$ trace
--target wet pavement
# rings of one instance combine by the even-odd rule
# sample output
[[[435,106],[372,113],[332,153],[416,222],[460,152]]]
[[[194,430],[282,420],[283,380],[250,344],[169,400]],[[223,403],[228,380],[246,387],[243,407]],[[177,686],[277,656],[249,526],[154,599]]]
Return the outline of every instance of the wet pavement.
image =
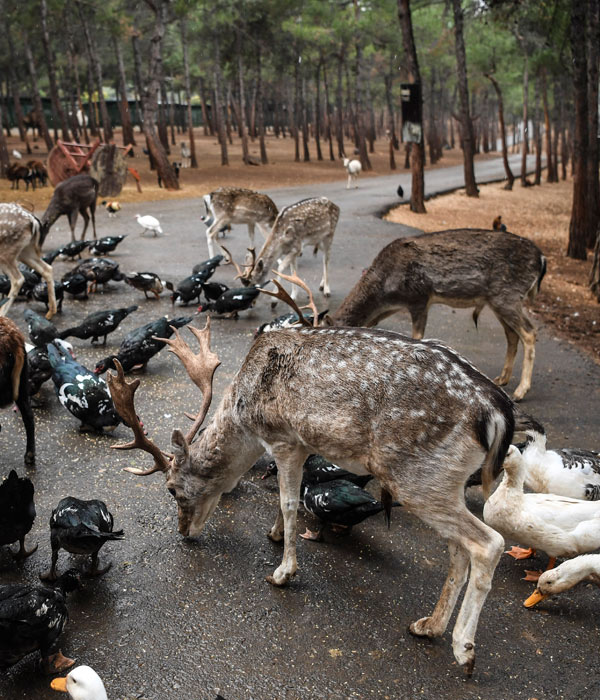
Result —
[[[121,470],[125,465],[147,466],[146,454],[111,451],[110,446],[131,436],[123,425],[107,437],[78,433],[78,422],[58,404],[51,381],[43,386],[36,411],[38,466],[28,472],[35,485],[38,517],[27,542],[39,542],[39,550],[22,565],[15,565],[4,547],[0,551],[0,582],[34,582],[51,561],[48,520],[52,509],[64,495],[104,499],[127,539],[107,544],[101,553],[114,562],[112,570],[70,596],[70,620],[62,639],[63,653],[93,667],[104,680],[110,698],[213,700],[218,690],[227,700],[303,700],[355,698],[594,698],[600,691],[600,674],[597,669],[599,590],[584,585],[527,611],[521,604],[534,586],[521,580],[526,563],[502,557],[479,622],[475,676],[466,681],[453,661],[450,630],[435,643],[413,638],[407,631],[408,623],[432,611],[445,577],[448,556],[443,542],[419,521],[395,508],[390,531],[380,516],[363,522],[346,538],[327,533],[323,543],[298,540],[299,572],[287,589],[276,589],[263,580],[279,563],[282,549],[265,537],[278,509],[276,480],[262,481],[260,469],[251,470],[232,494],[225,496],[200,538],[186,541],[177,532],[176,508],[160,474],[140,478]],[[317,297],[320,308],[336,309],[362,271],[385,244],[412,230],[380,220],[375,214],[398,202],[395,189],[401,182],[408,196],[410,176],[403,172],[395,176],[359,179],[359,189],[347,191],[344,182],[270,191],[279,208],[307,196],[326,195],[342,207],[330,264],[332,298]],[[549,445],[598,449],[598,418],[600,414],[600,369],[576,349],[540,328],[532,387],[522,406],[546,425]],[[207,258],[201,200],[127,204],[115,220],[98,210],[98,235],[129,234],[112,256],[124,271],[150,270],[176,282],[189,274],[193,265]],[[164,351],[151,360],[137,395],[137,407],[153,439],[166,450],[172,428],[187,425],[183,413],[197,408],[201,398],[174,356]],[[87,301],[65,300],[64,311],[53,319],[59,328],[69,327],[93,311],[138,303],[140,307],[109,337],[106,349],[73,338],[77,359],[89,367],[115,350],[126,332],[164,314],[186,314],[184,307],[173,310],[167,293],[153,301],[122,283],[113,283]],[[478,330],[473,327],[470,311],[433,306],[426,335],[443,339],[492,377],[501,368],[505,350],[504,333],[491,313],[483,311]],[[213,346],[223,363],[216,374],[215,405],[245,356],[255,328],[272,316],[267,299],[236,320],[213,319]],[[0,698],[7,700],[57,698],[31,655],[0,677]],[[20,419],[6,408],[1,415],[2,474],[14,468],[23,474],[24,432]],[[462,180],[462,167],[428,172],[427,192],[457,187]],[[300,260],[299,273],[316,290],[322,266],[307,250]],[[135,213],[158,216],[166,237],[140,236]],[[245,227],[237,227],[224,243],[241,260],[248,244]],[[47,248],[68,242],[68,227],[64,218],[52,229]],[[501,162],[485,162],[478,168],[478,180],[501,178]],[[387,319],[383,327],[409,333],[408,313]],[[469,490],[469,504],[479,516],[483,504],[477,489]],[[23,328],[24,302],[17,302],[9,314]],[[231,284],[232,268],[219,268],[213,279]],[[74,264],[56,261],[57,278]],[[71,557],[61,551],[58,568],[64,571]],[[544,567],[547,559],[540,554],[533,566]],[[313,522],[301,511],[300,526]],[[42,313],[43,306],[33,301],[29,306]]]

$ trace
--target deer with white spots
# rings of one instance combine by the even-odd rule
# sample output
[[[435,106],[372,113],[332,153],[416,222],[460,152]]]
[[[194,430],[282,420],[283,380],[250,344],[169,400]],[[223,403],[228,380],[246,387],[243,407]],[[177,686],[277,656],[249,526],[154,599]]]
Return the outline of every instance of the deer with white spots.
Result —
[[[10,279],[11,285],[7,302],[0,307],[0,316],[6,315],[23,284],[24,278],[18,266],[19,261],[30,267],[41,275],[47,285],[48,293],[48,311],[45,318],[51,318],[57,311],[52,267],[41,258],[41,249],[47,231],[36,217],[18,204],[10,203],[0,203],[0,267]]]
[[[179,335],[166,341],[204,395],[201,410],[187,434],[173,430],[169,455],[144,435],[133,403],[139,379],[127,383],[119,365],[117,377],[108,375],[115,407],[136,436],[131,443],[114,446],[123,449],[139,448],[152,454],[155,464],[148,469],[126,468],[139,476],[164,471],[167,488],[178,504],[178,532],[187,537],[198,537],[223,494],[232,490],[267,447],[279,466],[280,506],[269,537],[283,544],[283,560],[267,581],[278,586],[286,585],[296,573],[296,520],[304,462],[308,455],[317,453],[355,473],[372,473],[388,493],[449,541],[450,569],[434,613],[411,624],[411,632],[417,636],[436,637],[443,635],[463,585],[468,584],[452,635],[455,659],[470,675],[475,661],[475,636],[479,614],[491,585],[492,575],[505,544],[501,536],[469,512],[464,503],[464,486],[468,477],[481,466],[486,494],[499,471],[517,423],[515,406],[504,392],[453,351],[435,341],[417,341],[389,331],[352,328],[312,328],[299,312],[304,325],[297,329],[277,330],[257,337],[206,428],[194,439],[210,407],[213,375],[220,362],[210,348],[210,324],[203,331],[188,326],[200,342],[200,352],[195,354]],[[521,417],[519,428],[530,427],[532,422]],[[280,298],[288,297],[280,286]]]
[[[459,308],[474,307],[473,316],[475,324],[483,308],[488,305],[502,325],[507,339],[507,351],[503,369],[495,381],[500,385],[506,385],[511,377],[519,341],[524,345],[524,357],[520,382],[512,395],[515,400],[521,400],[530,388],[535,355],[536,332],[523,307],[524,300],[535,298],[546,271],[546,259],[536,245],[527,239],[508,232],[473,229],[457,229],[394,240],[382,250],[349,293],[338,310],[326,319],[331,325],[372,327],[401,309],[408,309],[412,320],[412,337],[420,340],[424,335],[429,307],[437,303]]]
[[[254,246],[254,234],[256,225],[266,239],[277,216],[278,211],[276,206],[267,195],[252,190],[233,187],[222,187],[204,196],[206,213],[201,219],[207,227],[206,235],[210,258],[215,256],[215,241],[219,232],[226,227],[232,224],[247,224],[251,246]]]
[[[303,245],[312,245],[315,255],[320,248],[323,252],[323,276],[319,287],[325,296],[330,296],[330,289],[328,281],[328,268],[331,247],[340,211],[338,206],[325,197],[316,197],[302,200],[286,207],[279,213],[271,231],[257,257],[251,249],[252,260],[243,273],[239,269],[241,280],[244,285],[260,285],[265,281],[277,259],[278,261],[277,273],[289,268],[292,275],[296,275],[296,258],[301,255]],[[296,299],[296,286],[292,290],[292,298]]]

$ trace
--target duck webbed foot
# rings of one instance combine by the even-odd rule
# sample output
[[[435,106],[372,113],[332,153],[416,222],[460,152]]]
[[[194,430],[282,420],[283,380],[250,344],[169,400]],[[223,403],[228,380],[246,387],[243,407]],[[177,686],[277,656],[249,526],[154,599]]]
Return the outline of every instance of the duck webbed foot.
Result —
[[[98,554],[92,554],[90,568],[85,574],[86,577],[95,577],[100,576],[104,574],[109,571],[112,566],[112,562],[108,561],[104,567],[100,568]]]
[[[526,575],[523,580],[537,582],[542,574],[545,572],[539,571],[525,570]],[[545,571],[547,571],[554,568],[556,563],[556,557],[550,557],[547,567]]]
[[[517,546],[512,546],[510,551],[504,552],[517,560],[529,558],[535,555],[536,552],[535,549],[531,548],[524,549]]]
[[[20,547],[17,553],[10,552],[15,560],[23,560],[31,555],[37,551],[38,545],[29,550],[25,549],[24,537],[19,539]]]
[[[43,670],[48,674],[61,673],[70,668],[77,662],[75,660],[64,656],[59,649],[58,652],[42,659]]]
[[[322,541],[323,528],[321,528],[315,532],[312,531],[307,528],[305,533],[299,535],[304,539],[314,541]]]

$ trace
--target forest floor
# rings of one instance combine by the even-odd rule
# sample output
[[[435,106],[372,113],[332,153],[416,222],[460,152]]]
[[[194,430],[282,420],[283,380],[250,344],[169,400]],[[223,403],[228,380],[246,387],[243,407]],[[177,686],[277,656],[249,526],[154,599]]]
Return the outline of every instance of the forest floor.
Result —
[[[600,364],[600,306],[593,298],[588,287],[591,258],[584,262],[565,257],[572,198],[572,181],[568,179],[559,183],[523,188],[516,182],[511,192],[503,190],[503,183],[480,186],[480,197],[476,199],[466,197],[464,190],[434,198],[427,202],[427,215],[411,213],[406,204],[389,213],[387,219],[427,231],[467,227],[491,228],[492,220],[500,213],[509,231],[530,238],[542,249],[548,260],[548,272],[532,308],[535,313],[560,336],[581,348]],[[315,183],[345,180],[346,174],[340,161],[328,159],[328,143],[322,142],[323,161],[316,161],[314,142],[310,144],[311,162],[294,162],[294,141],[289,138],[267,137],[268,166],[245,166],[241,160],[241,143],[237,137],[228,147],[230,166],[220,166],[220,149],[216,137],[204,136],[198,128],[195,135],[199,168],[180,170],[180,190],[174,192],[159,188],[140,145],[135,148],[135,157],[127,159],[128,165],[136,169],[141,177],[142,194],[138,193],[133,178],[129,177],[118,199],[122,202],[139,202],[178,198],[196,198],[220,186],[232,185],[261,190]],[[20,201],[40,212],[46,207],[52,194],[50,187],[24,192],[22,182],[20,191],[11,190],[8,180],[0,180],[0,201]],[[373,170],[360,178],[390,173],[387,142],[378,142],[375,154],[370,154]],[[443,159],[426,170],[462,164],[462,152],[456,149],[444,151]],[[44,160],[47,155],[43,141],[34,142],[32,158]],[[15,135],[8,140],[9,152],[18,148],[26,161],[23,145]],[[403,150],[396,153],[397,174],[405,176]],[[250,154],[259,158],[259,143],[249,141]],[[179,146],[175,146],[169,160],[180,161]],[[477,155],[478,160],[500,157],[495,153]],[[177,141],[187,140],[185,135],[177,135]],[[143,142],[137,133],[138,145]]]

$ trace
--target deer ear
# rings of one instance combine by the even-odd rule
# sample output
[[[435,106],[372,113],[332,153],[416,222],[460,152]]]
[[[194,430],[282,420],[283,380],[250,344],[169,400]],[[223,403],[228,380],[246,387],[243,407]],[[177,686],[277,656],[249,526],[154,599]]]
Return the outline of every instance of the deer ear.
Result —
[[[255,268],[257,271],[257,272],[261,273],[263,270],[264,266],[264,262],[262,258],[260,258],[257,262]]]
[[[184,435],[178,428],[172,431],[171,442],[171,449],[175,459],[175,464],[180,465],[189,459],[189,447]]]
[[[329,314],[326,314],[322,320],[322,324],[325,326],[332,326],[335,324]]]

